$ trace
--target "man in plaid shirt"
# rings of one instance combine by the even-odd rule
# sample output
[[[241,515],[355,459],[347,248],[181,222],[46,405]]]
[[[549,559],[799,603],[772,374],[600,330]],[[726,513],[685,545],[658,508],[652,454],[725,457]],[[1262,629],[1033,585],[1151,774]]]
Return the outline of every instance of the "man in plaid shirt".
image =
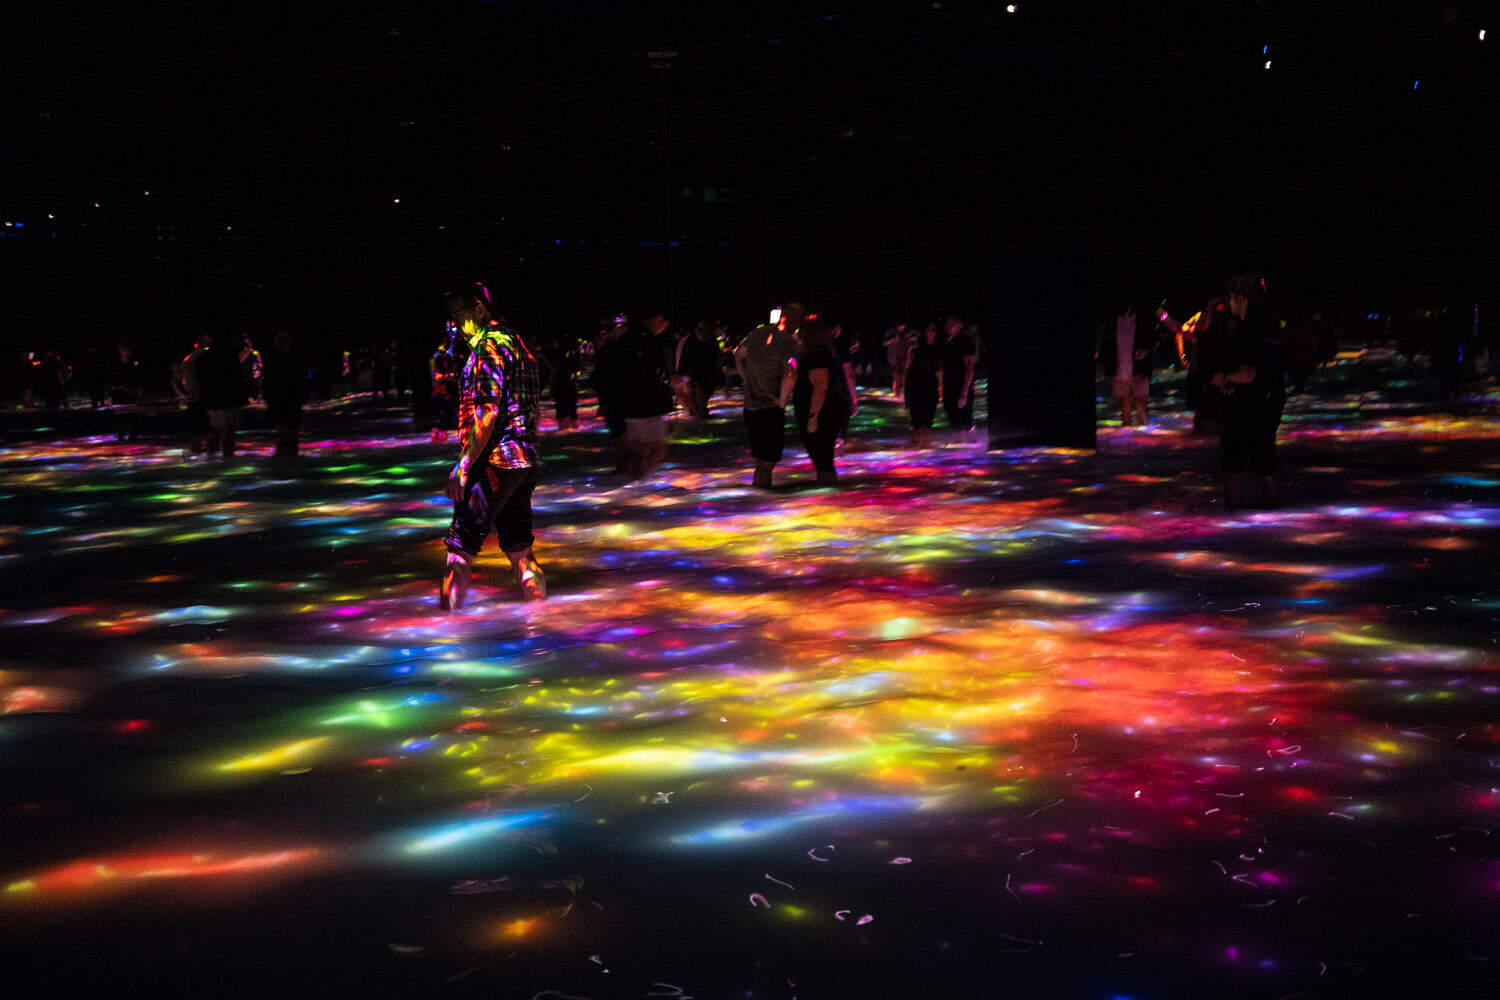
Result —
[[[522,593],[529,600],[545,599],[547,591],[542,569],[533,554],[531,498],[542,464],[536,444],[540,408],[540,387],[537,362],[519,335],[490,316],[485,287],[478,283],[448,297],[448,306],[456,326],[469,343],[470,355],[461,374],[459,418],[462,452],[449,477],[445,493],[454,503],[453,519],[444,541],[449,553],[440,591],[441,608],[451,611],[460,608],[471,578],[473,561],[492,528],[513,567]]]

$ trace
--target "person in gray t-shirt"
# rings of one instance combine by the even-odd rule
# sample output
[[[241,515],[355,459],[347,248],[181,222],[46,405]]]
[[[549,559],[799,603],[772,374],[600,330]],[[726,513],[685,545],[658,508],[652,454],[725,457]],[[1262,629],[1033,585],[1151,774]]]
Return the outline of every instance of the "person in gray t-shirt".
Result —
[[[786,401],[795,381],[795,370],[790,361],[796,353],[796,334],[802,324],[805,312],[798,303],[788,303],[782,309],[780,323],[763,325],[751,331],[734,351],[736,368],[744,384],[744,416],[752,454],[755,460],[753,486],[764,489],[771,489],[773,468],[783,455]]]

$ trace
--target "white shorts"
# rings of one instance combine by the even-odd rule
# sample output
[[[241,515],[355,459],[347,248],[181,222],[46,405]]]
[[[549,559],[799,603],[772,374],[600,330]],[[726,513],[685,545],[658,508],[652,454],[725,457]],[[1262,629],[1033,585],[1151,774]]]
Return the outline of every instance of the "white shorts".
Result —
[[[240,422],[240,409],[238,407],[229,409],[211,409],[207,411],[210,425],[219,430],[237,428]]]
[[[643,418],[627,418],[625,437],[627,444],[665,444],[667,440],[667,422],[664,416]]]

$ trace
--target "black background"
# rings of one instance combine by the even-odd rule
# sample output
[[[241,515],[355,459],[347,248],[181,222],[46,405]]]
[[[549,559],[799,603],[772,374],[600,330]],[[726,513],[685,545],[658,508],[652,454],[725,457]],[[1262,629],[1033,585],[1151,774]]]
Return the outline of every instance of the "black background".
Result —
[[[843,313],[855,328],[982,308],[988,250],[1071,240],[1094,248],[1101,300],[1121,289],[1195,309],[1233,270],[1267,271],[1283,297],[1361,313],[1433,305],[1494,275],[1496,41],[1478,41],[1494,3],[1194,2],[1051,3],[885,2],[849,9],[801,4],[454,3],[430,5],[140,2],[10,7],[0,179],[6,221],[0,246],[1,335],[9,347],[126,337],[179,350],[197,329],[294,329],[325,346],[426,329],[442,286],[481,275],[522,330],[590,332],[607,313],[667,309],[682,323],[715,316],[742,328],[786,296]]]

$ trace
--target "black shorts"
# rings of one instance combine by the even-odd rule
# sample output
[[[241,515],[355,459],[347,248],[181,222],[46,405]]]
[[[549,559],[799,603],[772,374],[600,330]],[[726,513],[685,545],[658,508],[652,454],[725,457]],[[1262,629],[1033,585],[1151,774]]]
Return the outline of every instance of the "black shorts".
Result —
[[[477,556],[491,530],[496,532],[501,549],[508,554],[526,551],[533,545],[531,498],[540,473],[537,468],[501,469],[487,465],[471,477],[465,497],[454,505],[453,517],[444,542],[450,551],[464,553],[471,557]]]
[[[189,402],[187,410],[190,437],[205,437],[211,430],[207,410],[203,402]]]
[[[783,456],[785,435],[785,409],[773,408],[743,411],[752,455],[759,462],[779,462]]]

